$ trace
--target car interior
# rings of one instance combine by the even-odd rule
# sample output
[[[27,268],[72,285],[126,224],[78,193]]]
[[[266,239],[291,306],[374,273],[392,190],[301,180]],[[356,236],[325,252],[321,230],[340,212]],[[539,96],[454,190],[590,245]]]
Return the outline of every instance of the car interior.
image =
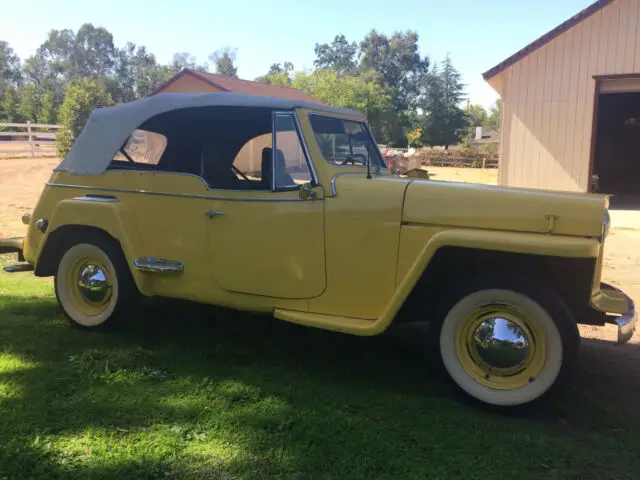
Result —
[[[166,138],[166,145],[159,157],[148,161],[134,161],[134,155],[127,154],[127,143],[116,155],[109,166],[108,170],[145,170],[191,174],[201,176],[211,189],[245,190],[271,190],[273,177],[272,158],[272,147],[265,147],[254,154],[259,156],[255,164],[260,167],[260,171],[241,171],[233,162],[244,145],[253,139],[272,132],[272,110],[267,108],[243,107],[233,107],[197,107],[181,109],[160,114],[150,119],[139,127],[138,131],[160,134]],[[277,149],[275,158],[279,184],[295,184],[285,169],[283,152]]]

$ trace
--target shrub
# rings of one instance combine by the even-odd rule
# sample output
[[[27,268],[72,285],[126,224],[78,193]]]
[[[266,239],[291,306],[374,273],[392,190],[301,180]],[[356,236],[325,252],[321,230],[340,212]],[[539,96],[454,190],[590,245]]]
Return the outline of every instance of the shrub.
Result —
[[[65,99],[60,109],[59,121],[63,128],[59,130],[56,136],[57,151],[60,156],[65,156],[68,152],[85,125],[90,115],[91,111],[97,108],[108,106],[113,104],[113,100],[103,85],[90,78],[75,80],[67,85],[65,92]]]

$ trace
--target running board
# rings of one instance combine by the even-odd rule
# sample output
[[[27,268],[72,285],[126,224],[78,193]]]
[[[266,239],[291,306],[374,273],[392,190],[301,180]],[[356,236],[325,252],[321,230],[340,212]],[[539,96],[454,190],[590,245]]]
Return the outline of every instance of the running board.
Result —
[[[23,263],[25,264],[19,264],[6,266],[2,269],[8,273],[27,272],[32,271],[34,270],[34,266],[28,263]]]
[[[184,268],[183,262],[177,260],[173,260],[150,257],[142,257],[134,261],[134,267],[140,271],[154,273],[179,273],[183,272]]]
[[[280,309],[276,308],[273,313],[274,317],[289,322],[323,329],[364,336],[376,334],[374,328],[376,325],[376,320],[370,320],[339,316],[288,310]]]

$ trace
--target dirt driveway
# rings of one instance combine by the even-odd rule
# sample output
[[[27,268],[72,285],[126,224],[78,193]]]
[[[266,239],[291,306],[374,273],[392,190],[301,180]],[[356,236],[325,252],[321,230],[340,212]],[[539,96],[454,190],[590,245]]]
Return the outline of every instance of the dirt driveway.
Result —
[[[595,398],[605,401],[623,402],[631,407],[640,403],[640,334],[636,333],[628,345],[618,347],[612,344],[616,337],[616,326],[610,325],[603,327],[580,326],[584,340],[578,382]],[[0,238],[21,235],[24,230],[21,220],[22,213],[32,209],[43,187],[59,160],[54,158],[0,159]],[[633,297],[637,305],[640,305],[640,211],[612,211],[612,229],[606,245],[603,280],[619,287]],[[495,171],[482,171],[477,169],[442,168],[432,167],[428,171],[435,173],[434,179],[458,181],[485,181],[494,184]]]

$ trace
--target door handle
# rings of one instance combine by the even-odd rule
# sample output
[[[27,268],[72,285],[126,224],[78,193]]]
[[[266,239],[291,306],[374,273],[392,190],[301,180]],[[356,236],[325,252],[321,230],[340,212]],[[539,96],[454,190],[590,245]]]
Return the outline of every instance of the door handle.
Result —
[[[224,212],[221,211],[217,211],[211,210],[207,212],[206,211],[205,215],[210,218],[212,218],[222,216],[224,215]]]

